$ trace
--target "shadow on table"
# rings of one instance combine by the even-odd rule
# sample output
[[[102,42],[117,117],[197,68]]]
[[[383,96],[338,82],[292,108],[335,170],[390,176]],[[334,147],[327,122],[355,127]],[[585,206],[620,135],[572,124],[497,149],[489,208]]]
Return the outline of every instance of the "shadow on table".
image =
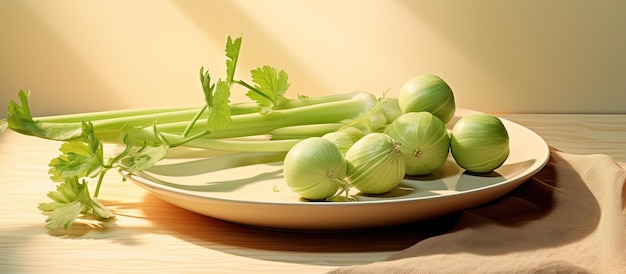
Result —
[[[144,199],[146,207],[142,208],[144,215],[165,232],[195,244],[219,250],[221,246],[227,246],[221,251],[235,254],[245,249],[276,251],[331,253],[346,252],[375,252],[409,250],[421,255],[466,252],[481,254],[500,254],[563,246],[587,237],[597,228],[600,216],[599,204],[582,178],[560,155],[552,155],[547,166],[529,180],[510,193],[487,204],[458,213],[430,220],[394,227],[366,230],[322,232],[286,231],[254,228],[237,225],[202,216],[168,204],[147,193]],[[507,237],[525,239],[513,245],[507,243]],[[178,222],[168,222],[169,215],[177,216]],[[236,254],[254,257],[256,253]],[[576,223],[576,229],[572,231],[569,225]]]
[[[230,246],[225,252],[231,252],[232,245],[249,249],[283,251],[308,252],[361,252],[384,251],[398,251],[406,248],[423,239],[446,232],[452,228],[458,219],[458,214],[453,214],[430,220],[404,225],[392,227],[357,230],[321,231],[286,230],[248,226],[231,223],[197,214],[167,203],[150,194],[146,194],[143,204],[150,205],[142,208],[145,217],[154,222],[155,226],[167,233],[198,245],[206,246],[215,249],[215,243]],[[168,216],[176,216],[176,222],[171,222]]]

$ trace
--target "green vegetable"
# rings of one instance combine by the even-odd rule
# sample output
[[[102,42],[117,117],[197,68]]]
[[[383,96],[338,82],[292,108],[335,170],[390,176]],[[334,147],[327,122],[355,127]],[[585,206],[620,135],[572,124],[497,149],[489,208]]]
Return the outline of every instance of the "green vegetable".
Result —
[[[354,136],[347,132],[343,131],[334,131],[336,132],[331,132],[326,134],[321,137],[330,141],[338,147],[342,154],[346,154],[349,149],[358,139],[353,138],[353,137]]]
[[[487,173],[492,171],[501,166],[508,157],[510,151],[509,144],[509,138],[507,130],[499,118],[490,114],[478,113],[461,118],[455,125],[452,130],[451,137],[451,152],[458,165],[470,172],[479,173]]]
[[[335,144],[328,140],[320,137],[311,137],[297,143],[286,155],[283,166],[283,173],[285,181],[292,191],[298,193],[301,197],[311,200],[319,200],[330,199],[342,193],[348,194],[349,185],[345,178],[347,169],[345,159]],[[337,193],[338,189],[342,192]]]
[[[326,123],[324,124],[302,125],[291,126],[279,128],[271,131],[271,140],[302,139],[309,137],[319,137],[325,134],[337,131],[345,125],[341,123]]]
[[[9,102],[7,120],[0,121],[0,130],[6,128],[22,134],[63,142],[60,150],[61,154],[50,162],[50,177],[59,184],[58,190],[48,195],[54,202],[41,204],[40,209],[49,214],[46,227],[50,229],[67,228],[82,214],[103,218],[113,218],[112,214],[101,205],[97,199],[104,176],[110,169],[121,169],[131,172],[138,172],[148,169],[166,156],[170,147],[185,146],[216,150],[241,151],[264,151],[287,152],[301,140],[311,136],[306,135],[280,140],[270,140],[271,132],[285,127],[309,125],[332,125],[334,129],[352,125],[374,130],[387,124],[381,108],[385,101],[365,92],[357,92],[311,98],[300,96],[295,100],[284,97],[289,86],[287,73],[269,66],[263,66],[251,71],[251,83],[234,78],[242,38],[232,39],[228,37],[226,44],[226,78],[214,80],[206,69],[200,68],[200,80],[205,102],[200,106],[177,108],[134,109],[42,117],[33,117],[28,102],[29,92],[19,91],[19,103]],[[229,98],[235,87],[243,87],[252,102],[231,103]],[[102,148],[104,143],[114,143],[127,146],[120,154],[105,158]],[[87,188],[89,181],[98,178],[93,194]],[[252,136],[256,138],[238,138]]]
[[[449,152],[450,141],[445,125],[440,119],[428,112],[411,112],[402,115],[395,120],[385,129],[385,133],[401,143],[401,149],[406,165],[406,175],[427,175],[440,168],[446,162]]]
[[[123,162],[127,162],[127,171],[144,170],[165,157],[167,148],[163,145],[147,144],[138,148],[127,134],[123,141],[126,145],[125,150],[113,158],[105,158],[102,144],[95,135],[93,124],[83,122],[81,140],[74,140],[63,143],[60,149],[61,155],[51,160],[49,173],[53,181],[60,182],[56,191],[51,192],[47,195],[53,202],[41,203],[38,208],[48,214],[46,229],[67,228],[82,214],[108,219],[114,217],[113,213],[104,207],[97,198],[104,176],[108,170],[121,167]],[[96,188],[93,197],[89,194],[87,178],[93,178],[98,177]]]
[[[420,75],[409,80],[403,85],[399,92],[398,103],[402,113],[427,111],[432,113],[446,123],[453,117],[456,109],[454,95],[450,87],[444,80],[437,76],[433,75]]]
[[[347,152],[345,156],[347,164],[347,174],[350,184],[365,194],[382,194],[390,191],[396,187],[402,180],[405,174],[405,164],[400,149],[400,143],[383,133],[370,133],[357,141]]]
[[[87,183],[84,179],[80,183],[77,177],[67,177],[64,183],[58,185],[56,191],[49,192],[47,196],[53,201],[45,203],[41,203],[38,208],[49,214],[46,220],[47,224],[45,228],[52,229],[64,228],[67,229],[74,221],[78,217],[82,214],[86,214],[106,219],[114,217],[113,213],[107,209],[96,199],[90,196]]]
[[[278,128],[299,125],[330,123],[337,123],[345,119],[355,117],[376,105],[377,99],[371,94],[363,92],[349,94],[340,98],[333,96],[312,99],[307,98],[292,100],[293,107],[285,109],[277,109],[266,114],[256,113],[247,113],[231,116],[231,122],[227,128],[220,130],[211,129],[211,123],[206,120],[200,120],[187,110],[181,111],[167,112],[163,115],[156,114],[145,114],[134,116],[119,117],[115,116],[105,119],[96,120],[92,122],[97,136],[105,142],[122,142],[120,132],[128,132],[139,129],[150,132],[136,135],[145,137],[153,135],[152,126],[155,122],[159,132],[179,135],[183,138],[170,145],[180,145],[199,137],[212,139],[248,136],[267,134]],[[59,122],[54,117],[32,118],[28,106],[28,93],[20,92],[21,106],[13,102],[9,105],[9,126],[12,130],[25,134],[53,140],[70,140],[81,136],[81,122],[64,122],[68,118],[63,116]],[[220,149],[210,146],[203,148],[210,149]],[[189,124],[193,122],[193,128],[189,129]],[[154,137],[149,139],[154,142]]]

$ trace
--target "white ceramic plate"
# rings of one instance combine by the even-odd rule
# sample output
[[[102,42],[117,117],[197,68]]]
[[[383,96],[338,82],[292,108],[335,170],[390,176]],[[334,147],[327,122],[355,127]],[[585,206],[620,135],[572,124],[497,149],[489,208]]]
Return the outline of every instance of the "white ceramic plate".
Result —
[[[310,202],[302,200],[288,188],[282,177],[281,155],[269,153],[229,153],[187,149],[172,150],[167,158],[147,172],[126,175],[129,179],[165,201],[185,209],[218,219],[247,225],[286,229],[320,230],[357,229],[397,225],[426,219],[474,207],[494,199],[514,189],[541,169],[549,160],[549,148],[542,138],[527,128],[503,119],[510,137],[510,156],[502,166],[489,175],[472,175],[459,168],[451,157],[440,170],[428,176],[415,178],[406,178],[399,187],[387,194],[378,196],[366,196],[353,192],[359,201],[346,203],[338,202]],[[460,118],[476,111],[458,108],[454,120],[447,124],[449,128]],[[266,163],[254,162],[265,157]]]

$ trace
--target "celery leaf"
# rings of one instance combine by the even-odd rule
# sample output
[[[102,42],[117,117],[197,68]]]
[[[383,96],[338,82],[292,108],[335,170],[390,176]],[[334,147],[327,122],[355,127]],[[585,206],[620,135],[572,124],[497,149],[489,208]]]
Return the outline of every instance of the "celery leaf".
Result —
[[[60,150],[63,154],[51,160],[49,164],[50,169],[49,172],[52,180],[57,182],[62,180],[67,177],[88,177],[101,167],[100,160],[94,157],[94,155],[90,153],[87,147],[84,143],[77,141],[69,141],[69,142],[62,144]]]
[[[262,108],[261,113],[267,113],[276,108],[283,102],[287,100],[284,95],[289,87],[288,77],[286,72],[282,70],[279,71],[273,67],[267,66],[261,67],[251,71],[252,76],[252,80],[256,85],[254,86],[255,90],[250,90],[246,95],[253,100]]]
[[[47,195],[53,202],[43,203],[39,204],[38,208],[43,211],[48,213],[46,228],[51,230],[63,228],[67,229],[76,219],[81,214],[87,214],[106,219],[114,217],[114,214],[108,210],[96,199],[91,197],[89,193],[86,181],[79,182],[78,177],[67,177],[64,182],[58,185],[56,191],[49,192]]]
[[[126,156],[121,159],[123,165],[125,170],[129,172],[136,172],[145,170],[150,168],[159,161],[166,157],[167,155],[168,146],[163,144],[147,144],[147,145],[137,150],[131,152]]]
[[[210,129],[222,129],[227,128],[231,121],[230,100],[229,101],[230,93],[230,88],[228,83],[221,80],[217,82],[214,95],[213,96],[211,104],[208,110],[209,114],[208,119],[208,125]]]
[[[100,171],[104,164],[103,153],[103,145],[96,137],[92,123],[83,123],[83,131],[81,135],[83,140],[71,140],[62,144],[60,148],[61,155],[51,160],[49,164],[50,168],[49,172],[53,181],[62,181],[66,178],[71,177],[91,177],[95,174]]]
[[[233,80],[237,62],[238,60],[242,39],[243,38],[239,37],[234,40],[229,36],[227,39],[226,47],[225,49],[227,60],[226,62],[227,74],[226,82],[230,84]]]
[[[224,129],[231,123],[230,101],[229,99],[230,95],[230,86],[226,81],[218,80],[217,84],[212,84],[208,70],[205,72],[203,68],[200,69],[200,75],[207,106],[207,110],[209,114],[207,119],[209,128],[213,130]]]
[[[204,67],[201,67],[200,72],[200,78],[206,103],[210,103],[212,100],[215,86],[216,85],[211,83],[211,78],[208,70],[204,71]]]
[[[20,90],[18,94],[21,104],[20,105],[13,101],[10,102],[8,108],[8,116],[7,120],[8,128],[16,132],[27,135],[48,139],[65,141],[79,137],[82,132],[81,123],[46,123],[34,121],[32,117],[28,102],[28,97],[29,93],[22,90]]]

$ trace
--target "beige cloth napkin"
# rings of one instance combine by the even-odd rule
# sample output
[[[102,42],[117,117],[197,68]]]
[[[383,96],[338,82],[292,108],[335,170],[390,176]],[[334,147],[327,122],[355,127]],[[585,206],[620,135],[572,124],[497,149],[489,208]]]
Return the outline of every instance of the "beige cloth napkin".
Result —
[[[364,265],[338,268],[330,273],[626,273],[626,171],[607,155],[573,155],[551,149],[551,157],[545,168],[512,192],[488,204],[464,211],[453,229],[423,240],[381,262]]]

